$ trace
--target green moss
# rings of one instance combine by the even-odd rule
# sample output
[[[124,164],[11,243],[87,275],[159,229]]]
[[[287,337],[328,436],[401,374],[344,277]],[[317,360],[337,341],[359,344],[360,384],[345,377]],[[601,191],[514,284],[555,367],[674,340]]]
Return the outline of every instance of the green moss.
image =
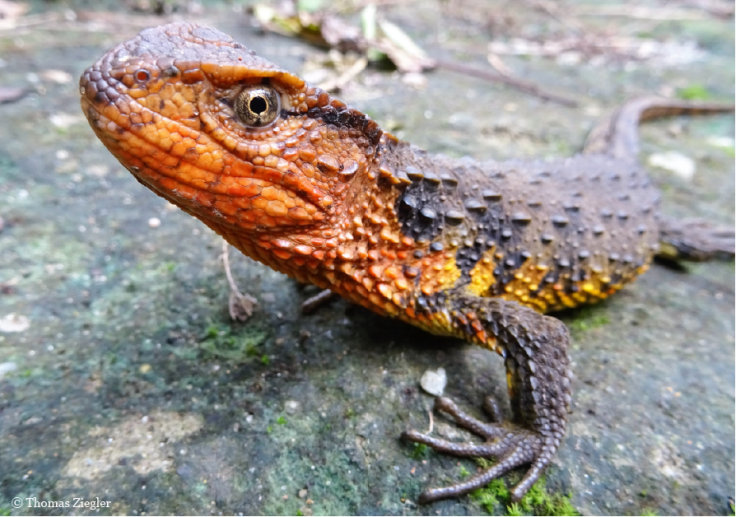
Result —
[[[684,88],[678,89],[677,96],[683,99],[690,100],[706,100],[711,98],[711,95],[704,85],[696,84]]]
[[[462,479],[467,478],[470,474],[470,472],[466,469],[464,465],[461,465],[460,468],[460,474],[459,474]]]
[[[491,490],[485,488],[483,489],[479,489],[475,491],[471,494],[471,498],[474,500],[490,514],[494,514],[494,507],[500,503],[498,499]]]
[[[658,514],[655,509],[649,508],[643,508],[641,511],[641,515],[644,516],[657,516]]]
[[[425,444],[419,443],[415,443],[414,448],[410,454],[411,459],[420,460],[424,459],[429,456],[430,448]]]
[[[565,495],[547,492],[546,481],[543,476],[530,489],[519,503],[510,503],[510,493],[502,479],[495,479],[485,488],[474,491],[470,496],[490,514],[495,514],[498,505],[505,505],[506,515],[521,515],[525,513],[535,515],[567,516],[579,514],[570,501],[570,495]]]
[[[511,503],[513,504],[507,506],[507,515],[510,516],[520,516],[524,514],[522,514],[522,510],[519,505],[520,504],[515,503]]]
[[[585,307],[579,311],[575,320],[567,325],[572,332],[583,332],[597,328],[609,324],[610,320],[608,316],[604,314],[599,314],[599,311],[592,307]]]
[[[496,497],[503,501],[508,500],[510,495],[508,490],[503,480],[501,479],[494,479],[489,485],[488,487]]]
[[[279,416],[276,422],[279,425],[286,425],[287,421],[286,420],[283,416]]]
[[[207,328],[204,340],[200,343],[200,347],[207,354],[225,359],[237,363],[244,362],[258,354],[258,347],[267,339],[267,332],[259,326],[251,325],[234,329],[227,325],[219,325],[212,324]],[[269,361],[261,359],[267,365]]]
[[[490,467],[496,462],[491,459],[483,458],[477,457],[479,458],[473,458],[477,465],[483,469],[491,468]]]
[[[736,157],[736,148],[732,146],[730,147],[723,147],[721,148],[728,156],[732,158]]]

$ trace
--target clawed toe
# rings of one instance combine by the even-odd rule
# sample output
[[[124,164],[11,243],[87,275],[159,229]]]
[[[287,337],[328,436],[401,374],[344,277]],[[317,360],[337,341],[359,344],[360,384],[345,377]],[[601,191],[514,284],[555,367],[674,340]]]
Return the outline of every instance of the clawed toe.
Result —
[[[501,436],[504,431],[499,426],[482,422],[460,410],[452,400],[446,397],[436,397],[434,405],[434,409],[450,415],[454,418],[455,422],[460,426],[479,436],[486,438],[495,438]]]
[[[421,503],[427,503],[441,499],[463,495],[487,484],[494,479],[521,465],[533,464],[522,480],[511,491],[512,500],[519,500],[537,480],[543,471],[551,456],[551,452],[542,436],[535,432],[506,425],[483,423],[461,411],[451,399],[439,396],[435,401],[435,409],[451,415],[459,426],[487,439],[483,444],[454,442],[434,437],[412,430],[402,433],[402,439],[427,445],[439,452],[461,457],[497,458],[495,464],[469,479],[446,487],[430,489],[423,492],[417,500]],[[489,397],[484,403],[484,408],[494,418],[500,415],[497,404]]]

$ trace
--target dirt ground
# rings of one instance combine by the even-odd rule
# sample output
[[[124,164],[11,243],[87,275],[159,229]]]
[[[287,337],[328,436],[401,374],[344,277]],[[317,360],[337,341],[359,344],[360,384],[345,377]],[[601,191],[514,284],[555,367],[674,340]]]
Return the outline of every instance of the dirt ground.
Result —
[[[244,2],[40,1],[27,2],[28,12],[9,14],[9,3],[0,1],[0,76],[0,126],[0,515],[57,514],[424,514],[482,514],[488,510],[470,496],[419,507],[414,501],[424,487],[447,485],[478,465],[432,453],[422,456],[397,438],[406,427],[427,428],[431,399],[417,385],[424,370],[445,367],[448,377],[447,393],[473,414],[489,392],[505,400],[505,376],[500,359],[487,352],[452,339],[438,338],[337,300],[311,315],[300,313],[300,303],[315,291],[234,253],[230,256],[236,282],[259,300],[254,316],[244,324],[229,319],[219,237],[138,184],[97,141],[79,109],[77,77],[108,48],[146,27],[176,19],[206,21],[265,57],[318,83],[333,74],[327,50],[258,29]],[[728,1],[688,2],[403,1],[378,2],[378,15],[402,28],[431,56],[489,70],[488,49],[515,76],[577,99],[576,108],[546,101],[509,87],[445,70],[409,75],[371,64],[337,95],[401,138],[435,152],[485,159],[567,156],[578,152],[593,123],[627,97],[647,93],[729,101],[734,98],[734,29]],[[567,438],[545,478],[548,492],[567,495],[581,514],[727,514],[734,488],[734,263],[658,266],[604,304],[560,315],[573,333],[574,400]],[[697,216],[734,224],[734,119],[731,115],[671,119],[644,125],[642,163],[666,163],[648,169],[664,195],[663,212],[675,216]],[[354,22],[366,2],[340,3],[340,14]],[[101,508],[48,507],[52,502],[75,504],[75,498],[104,503]],[[434,426],[441,435],[462,437],[439,416]],[[491,511],[508,511],[501,501]]]

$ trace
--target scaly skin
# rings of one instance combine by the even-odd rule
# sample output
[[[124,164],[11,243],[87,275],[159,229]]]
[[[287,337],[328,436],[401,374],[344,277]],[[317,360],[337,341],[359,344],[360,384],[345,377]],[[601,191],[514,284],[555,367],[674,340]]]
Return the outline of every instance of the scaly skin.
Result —
[[[437,334],[460,337],[500,353],[505,360],[514,421],[502,423],[493,402],[487,404],[495,423],[482,423],[463,413],[449,399],[437,398],[436,408],[454,417],[457,423],[488,439],[484,445],[447,443],[411,430],[404,437],[456,455],[498,457],[494,466],[469,480],[447,488],[425,491],[419,498],[423,502],[463,494],[522,464],[532,465],[511,495],[518,500],[531,487],[554,455],[564,435],[571,396],[567,330],[561,322],[542,313],[603,299],[646,270],[659,244],[658,194],[635,162],[636,122],[654,108],[667,115],[669,103],[654,99],[627,104],[592,135],[585,154],[554,162],[477,162],[430,155],[385,133],[368,117],[256,55],[217,30],[183,22],[147,30],[113,49],[85,72],[80,81],[82,108],[97,136],[139,182],[205,223],[246,255],[292,277],[331,290],[378,313],[393,316]],[[244,91],[255,86],[273,89],[281,102],[274,121],[261,127],[249,126],[241,110]],[[733,231],[709,245],[722,254],[733,254]],[[693,244],[675,224],[669,233],[687,241],[691,253]],[[724,109],[720,106],[700,106],[706,110]]]

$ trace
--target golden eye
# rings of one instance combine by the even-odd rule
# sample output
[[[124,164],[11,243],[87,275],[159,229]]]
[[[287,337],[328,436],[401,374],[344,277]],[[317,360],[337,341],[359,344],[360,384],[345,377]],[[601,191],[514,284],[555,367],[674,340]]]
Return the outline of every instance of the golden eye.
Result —
[[[278,118],[280,110],[280,97],[277,91],[266,85],[255,85],[244,88],[238,95],[235,102],[235,111],[240,121],[246,125],[254,127],[263,127],[268,125]]]

